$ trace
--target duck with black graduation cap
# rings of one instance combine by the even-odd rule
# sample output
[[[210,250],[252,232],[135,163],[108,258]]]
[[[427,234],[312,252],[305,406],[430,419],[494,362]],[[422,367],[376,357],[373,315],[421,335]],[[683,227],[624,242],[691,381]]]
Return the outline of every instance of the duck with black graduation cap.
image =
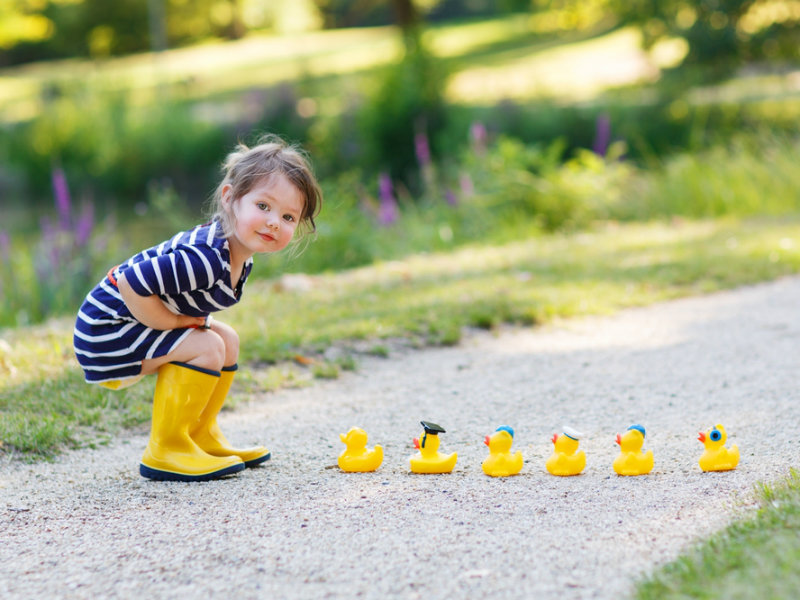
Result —
[[[421,421],[424,430],[421,436],[413,440],[415,448],[420,451],[409,458],[411,471],[415,473],[434,474],[452,472],[457,460],[457,453],[446,455],[439,452],[440,439],[439,434],[446,432],[444,428],[434,423],[426,421]]]

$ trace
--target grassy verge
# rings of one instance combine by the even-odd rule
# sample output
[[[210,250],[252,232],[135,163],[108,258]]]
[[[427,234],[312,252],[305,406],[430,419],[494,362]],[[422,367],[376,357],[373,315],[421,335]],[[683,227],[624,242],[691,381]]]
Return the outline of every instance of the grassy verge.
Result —
[[[796,568],[800,558],[800,475],[794,469],[788,479],[774,486],[763,486],[758,496],[758,510],[754,515],[736,522],[701,545],[665,567],[637,587],[636,597],[640,600],[703,599],[795,598],[800,587],[800,571]]]
[[[465,327],[491,328],[506,323],[533,325],[559,317],[607,313],[621,308],[767,280],[800,271],[800,216],[777,219],[703,221],[640,225],[606,224],[586,233],[545,235],[497,246],[473,246],[450,253],[423,255],[336,274],[309,277],[298,287],[272,280],[249,282],[243,303],[225,312],[224,320],[236,327],[242,337],[242,368],[237,397],[286,385],[303,385],[314,377],[335,377],[340,370],[355,368],[359,353],[388,354],[391,341],[399,339],[417,346],[458,343]],[[148,421],[151,384],[140,384],[120,393],[108,392],[83,384],[71,351],[72,319],[61,319],[36,327],[0,331],[0,438],[5,452],[28,458],[49,457],[66,448],[101,443],[111,432]],[[324,352],[333,345],[340,349],[335,360]]]
[[[43,93],[50,85],[72,91],[90,83],[93,90],[109,93],[123,93],[136,103],[158,102],[167,87],[189,99],[203,100],[216,95],[236,94],[257,87],[271,86],[285,82],[325,80],[329,78],[358,77],[395,61],[402,52],[401,40],[395,27],[365,27],[282,35],[253,33],[239,41],[210,43],[166,51],[157,55],[145,53],[105,60],[67,59],[0,69],[0,117],[11,121],[32,118],[47,108]],[[513,59],[550,48],[556,35],[569,38],[569,42],[592,37],[598,17],[588,19],[569,35],[552,22],[530,20],[527,15],[512,15],[469,22],[430,26],[425,38],[435,52],[457,71],[494,67],[510,53]],[[642,53],[634,41],[623,45],[622,52],[637,57]],[[599,41],[601,51],[616,51],[619,41]],[[561,68],[571,68],[582,51],[578,49],[564,59],[569,63]],[[565,82],[559,80],[544,90],[556,95]],[[582,79],[595,79],[592,73],[584,73]],[[637,80],[642,75],[637,72],[627,79]],[[586,52],[595,54],[599,48],[591,47]],[[548,56],[549,63],[562,59]],[[329,89],[322,95],[333,99]],[[523,72],[530,70],[523,64]]]

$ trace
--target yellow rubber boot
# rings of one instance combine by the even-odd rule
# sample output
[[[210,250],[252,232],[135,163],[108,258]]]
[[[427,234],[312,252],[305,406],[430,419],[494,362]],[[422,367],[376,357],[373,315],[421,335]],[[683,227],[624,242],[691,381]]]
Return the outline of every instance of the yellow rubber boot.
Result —
[[[217,417],[224,403],[230,389],[238,364],[227,367],[223,367],[219,380],[211,395],[210,399],[197,422],[190,430],[190,435],[200,448],[214,456],[238,456],[244,463],[246,467],[253,467],[270,459],[271,455],[270,451],[262,445],[248,448],[235,448],[229,443],[217,424]]]
[[[153,404],[153,413],[150,439],[141,461],[140,474],[146,478],[170,481],[205,481],[240,471],[246,468],[239,457],[217,457],[204,452],[189,436],[189,426],[197,421],[219,379],[219,373],[181,363],[174,362],[163,365],[158,372]]]

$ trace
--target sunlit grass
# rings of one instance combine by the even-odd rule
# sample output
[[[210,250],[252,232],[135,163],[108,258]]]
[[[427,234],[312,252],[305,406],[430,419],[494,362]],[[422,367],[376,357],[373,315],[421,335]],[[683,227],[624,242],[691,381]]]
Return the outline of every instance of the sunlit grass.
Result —
[[[442,25],[431,28],[425,33],[424,39],[430,50],[437,56],[444,58],[454,58],[472,54],[481,49],[507,43],[516,39],[528,39],[543,32],[533,27],[529,15],[515,15],[510,17],[489,19],[471,23],[462,23],[455,25]]]
[[[59,86],[63,93],[124,94],[131,102],[142,105],[158,101],[164,95],[196,100],[281,84],[340,78],[337,85],[347,87],[342,80],[367,74],[398,59],[402,51],[400,38],[393,27],[371,27],[275,36],[255,33],[240,41],[210,43],[156,54],[148,53],[100,61],[74,59],[39,63],[0,70],[0,116],[8,122],[32,118],[47,108],[44,91]],[[588,100],[611,88],[657,81],[662,67],[675,65],[687,51],[684,41],[676,39],[645,52],[641,47],[641,33],[632,27],[596,35],[609,26],[601,13],[589,6],[578,16],[558,12],[508,16],[467,23],[431,26],[424,36],[434,54],[446,60],[452,76],[446,93],[450,101],[490,103],[505,99],[524,100],[546,97],[563,101]],[[800,95],[798,72],[781,75],[747,75],[713,87],[695,90],[689,98],[692,103],[744,101],[771,97],[795,99]],[[321,84],[319,94],[328,94],[328,86]]]
[[[88,84],[95,93],[125,93],[132,102],[140,104],[157,101],[160,94],[166,93],[192,99],[277,84],[284,81],[294,82],[299,79],[353,73],[385,64],[396,58],[401,48],[399,39],[390,27],[337,30],[288,36],[254,35],[238,41],[208,44],[166,51],[160,54],[146,53],[102,61],[94,61],[73,59],[28,65],[0,70],[0,112],[8,121],[34,117],[45,108],[42,93],[47,86],[59,85],[68,93],[72,88],[83,90]]]
[[[705,87],[701,86],[694,89],[689,93],[689,100],[698,104],[725,102],[746,102],[769,98],[779,99],[796,98],[800,95],[800,70],[795,69],[787,73],[749,73],[741,77],[735,78],[718,85]]]
[[[507,322],[525,324],[546,322],[554,317],[606,313],[622,308],[694,293],[702,293],[795,272],[800,265],[800,221],[793,219],[784,225],[774,221],[691,222],[678,225],[609,226],[593,233],[547,236],[495,247],[471,247],[451,253],[420,256],[332,276],[315,277],[312,291],[300,294],[259,290],[260,283],[247,292],[256,298],[230,311],[230,320],[246,332],[243,347],[253,349],[259,359],[289,357],[297,347],[322,348],[336,340],[404,337],[421,344],[437,342],[437,332],[459,330],[464,326],[485,327]]]
[[[301,80],[351,76],[381,67],[397,59],[402,51],[400,37],[393,27],[355,28],[279,36],[255,33],[242,40],[169,50],[159,54],[147,53],[101,61],[75,59],[38,63],[0,70],[0,113],[7,122],[31,118],[47,108],[43,91],[58,86],[66,93],[86,93],[87,85],[93,94],[123,93],[137,105],[157,101],[164,93],[192,100]],[[448,59],[451,70],[457,75],[448,92],[453,101],[529,98],[544,95],[567,98],[650,77],[657,71],[637,45],[639,37],[632,29],[587,41],[596,17],[566,35],[555,14],[553,24],[542,15],[535,18],[525,15],[515,15],[467,23],[430,27],[425,37],[435,55]]]
[[[574,100],[584,100],[595,96],[605,89],[655,80],[659,74],[659,69],[648,53],[641,49],[641,33],[635,28],[625,28],[592,39],[538,49],[533,47],[515,49],[502,53],[495,53],[482,60],[474,60],[451,79],[447,94],[453,101],[490,103],[505,99],[523,100],[539,97],[551,97]]]

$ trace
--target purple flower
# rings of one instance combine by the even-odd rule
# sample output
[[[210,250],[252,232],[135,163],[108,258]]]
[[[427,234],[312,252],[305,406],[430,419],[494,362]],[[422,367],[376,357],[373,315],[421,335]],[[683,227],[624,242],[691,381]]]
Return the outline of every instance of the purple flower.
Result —
[[[77,247],[81,247],[87,244],[92,232],[94,224],[94,207],[93,202],[83,202],[81,213],[75,225],[74,233],[75,235],[75,243]]]
[[[431,164],[431,155],[427,135],[423,132],[415,134],[415,146],[416,156],[420,166],[425,167]]]
[[[486,151],[488,134],[485,125],[480,122],[473,122],[470,128],[470,137],[473,150],[477,155],[483,155]]]
[[[474,193],[474,185],[472,179],[468,173],[461,173],[459,180],[462,196],[467,197],[471,197]]]
[[[10,247],[10,238],[7,232],[3,230],[0,230],[0,259],[5,263],[10,263],[11,254]]]
[[[62,229],[68,229],[70,224],[71,202],[67,181],[63,170],[59,167],[53,169],[52,174],[52,182],[55,201],[59,216],[59,224]]]
[[[62,258],[61,240],[57,229],[48,217],[45,216],[40,219],[40,227],[42,234],[41,241],[42,255],[46,256],[49,261],[49,265],[41,264],[37,265],[37,272],[40,277],[46,276],[48,268],[54,276],[60,275]]]
[[[593,145],[593,151],[600,156],[605,156],[610,142],[611,134],[611,130],[610,117],[606,114],[600,114],[596,120],[596,130],[595,139]]]
[[[40,220],[40,229],[42,233],[42,239],[45,241],[50,241],[55,237],[56,233],[56,229],[53,225],[49,217],[43,216]]]
[[[452,206],[456,206],[458,203],[458,199],[455,193],[452,189],[448,188],[445,193],[445,198],[448,205]]]
[[[397,202],[394,196],[393,188],[391,179],[387,173],[382,173],[379,177],[379,197],[380,203],[378,215],[378,220],[381,225],[386,226],[392,225],[399,217]]]

